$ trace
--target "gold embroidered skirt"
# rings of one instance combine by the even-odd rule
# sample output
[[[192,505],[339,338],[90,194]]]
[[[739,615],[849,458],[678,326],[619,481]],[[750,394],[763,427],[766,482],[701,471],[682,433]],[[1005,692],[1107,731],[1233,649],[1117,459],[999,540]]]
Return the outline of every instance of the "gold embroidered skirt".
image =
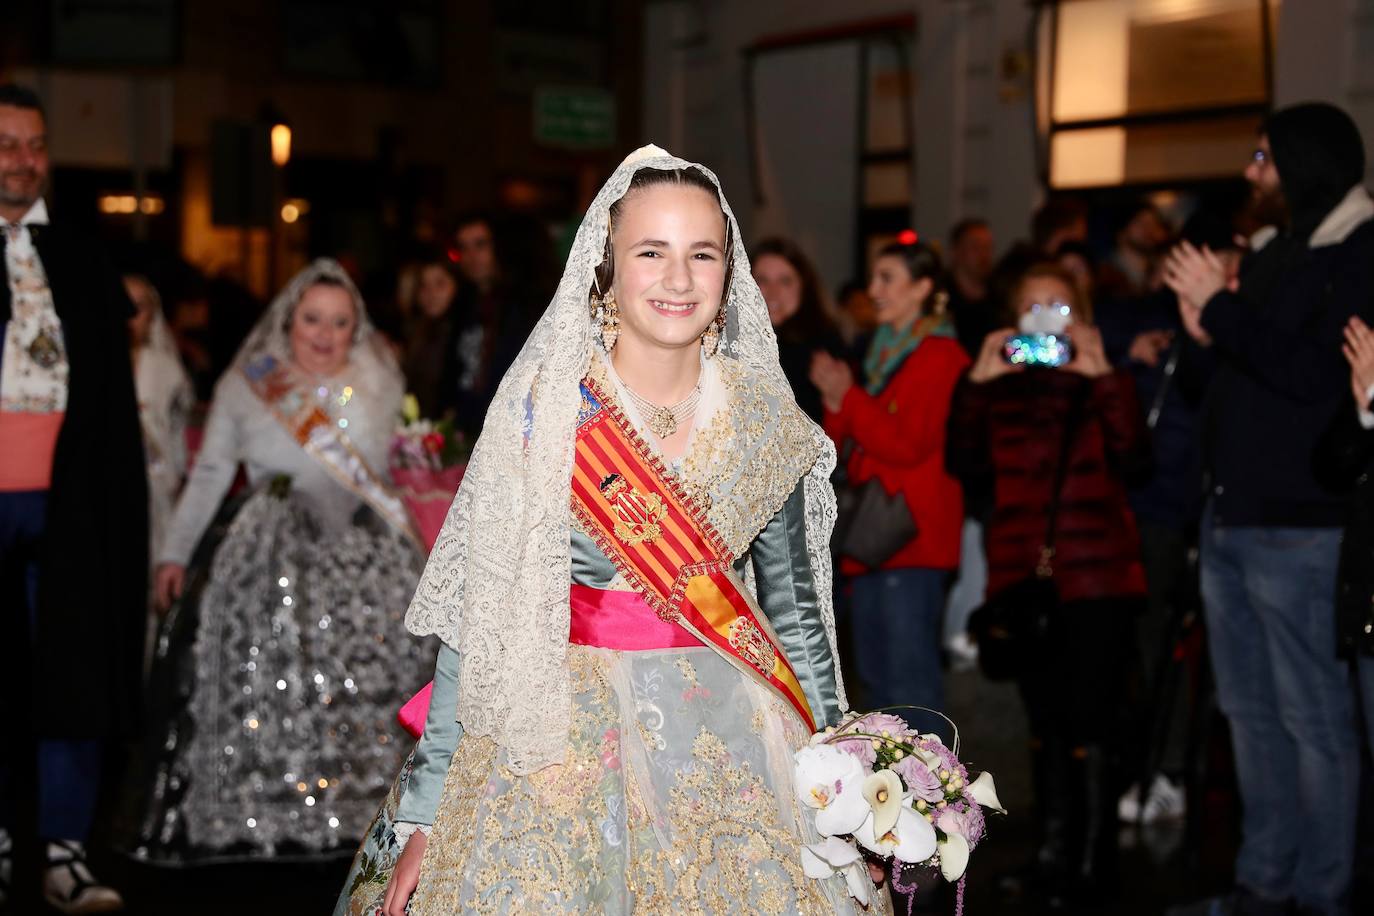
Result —
[[[829,914],[855,911],[838,877],[821,883],[802,875],[800,844],[814,841],[792,790],[792,754],[810,735],[784,704],[704,647],[637,652],[570,646],[574,711],[564,763],[522,777],[511,773],[491,739],[465,736],[455,752],[409,911],[418,916],[447,916],[460,913],[505,914],[589,913],[622,914],[700,913]]]

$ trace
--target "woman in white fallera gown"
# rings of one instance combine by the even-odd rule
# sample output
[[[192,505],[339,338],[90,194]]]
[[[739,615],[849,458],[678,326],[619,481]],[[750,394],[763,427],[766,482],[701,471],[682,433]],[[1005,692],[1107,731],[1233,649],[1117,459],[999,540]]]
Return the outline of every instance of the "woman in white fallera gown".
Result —
[[[322,259],[303,269],[275,300],[217,386],[201,450],[159,552],[155,586],[160,603],[173,606],[159,640],[155,676],[162,728],[154,735],[156,763],[133,852],[146,861],[163,864],[321,854],[348,848],[362,835],[405,752],[394,711],[421,683],[434,652],[405,635],[401,621],[423,561],[403,505],[382,476],[404,389],[394,360],[372,327],[358,292],[338,263]],[[242,464],[250,487],[225,526],[213,521]]]

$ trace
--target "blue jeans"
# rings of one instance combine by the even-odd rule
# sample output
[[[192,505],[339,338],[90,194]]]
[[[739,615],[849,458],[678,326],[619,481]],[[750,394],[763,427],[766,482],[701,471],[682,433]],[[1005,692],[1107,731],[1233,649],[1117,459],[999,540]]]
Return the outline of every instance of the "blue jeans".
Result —
[[[861,686],[865,705],[870,709],[898,705],[915,705],[943,711],[944,695],[941,665],[941,620],[947,571],[919,568],[872,572],[853,578],[850,614],[850,631],[857,670],[850,673]],[[921,732],[935,731],[950,741],[949,727],[937,717],[908,710],[897,711]]]
[[[948,594],[943,635],[945,644],[966,630],[969,618],[974,610],[986,601],[987,581],[987,564],[983,539],[983,524],[976,519],[966,518],[963,524],[961,536],[960,564],[956,578]]]
[[[1236,527],[1215,529],[1205,517],[1202,532],[1202,588],[1208,624],[1208,640],[1220,706],[1229,721],[1242,808],[1242,841],[1236,864],[1236,884],[1270,901],[1290,898],[1318,913],[1347,913],[1354,855],[1360,762],[1349,665],[1336,659],[1334,595],[1341,532],[1337,529]]]
[[[37,739],[38,827],[40,838],[86,841],[95,812],[101,767],[101,743],[96,740],[58,739]],[[17,578],[23,583],[3,583],[3,595],[24,594],[23,621],[8,621],[32,635],[36,630],[38,558],[46,515],[46,491],[0,492],[0,576]],[[13,797],[16,771],[27,769],[15,758],[17,750],[34,746],[25,741],[7,741],[4,752],[0,754],[0,828],[13,829]]]

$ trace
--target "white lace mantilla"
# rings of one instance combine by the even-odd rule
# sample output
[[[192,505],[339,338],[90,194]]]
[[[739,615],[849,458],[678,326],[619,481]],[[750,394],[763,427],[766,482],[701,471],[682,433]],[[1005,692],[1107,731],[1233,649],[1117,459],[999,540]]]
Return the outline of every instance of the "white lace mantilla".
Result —
[[[459,717],[468,733],[493,737],[505,750],[509,767],[521,775],[563,761],[572,708],[568,666],[570,484],[580,383],[591,365],[594,343],[588,298],[609,230],[609,212],[639,169],[698,169],[720,188],[714,173],[651,146],[631,154],[604,185],[581,224],[556,295],[500,384],[464,478],[407,615],[407,626],[418,635],[436,634],[461,654]],[[744,549],[804,475],[807,535],[819,600],[834,645],[829,539],[836,513],[829,476],[836,460],[833,446],[820,428],[802,419],[778,361],[776,341],[732,211],[722,195],[720,201],[731,227],[733,271],[727,299],[727,326],[718,359],[735,363],[724,376],[740,383],[714,439],[734,460],[716,467],[709,488],[712,517],[733,549]],[[791,461],[779,460],[787,448],[793,452]]]

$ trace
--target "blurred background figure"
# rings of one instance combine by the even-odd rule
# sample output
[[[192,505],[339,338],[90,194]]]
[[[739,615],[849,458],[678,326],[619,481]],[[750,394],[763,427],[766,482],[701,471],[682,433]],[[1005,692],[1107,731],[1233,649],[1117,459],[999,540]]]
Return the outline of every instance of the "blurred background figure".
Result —
[[[175,343],[167,326],[159,293],[145,276],[130,274],[123,278],[124,286],[137,311],[129,321],[131,352],[148,479],[150,558],[156,558],[187,471],[187,451],[186,432],[195,403],[194,391],[190,378],[181,363]],[[145,676],[150,669],[158,618],[150,599],[144,664]]]
[[[374,469],[384,469],[404,389],[400,371],[371,325],[358,291],[338,263],[322,258],[299,273],[277,297],[216,389],[204,443],[161,548],[155,583],[160,606],[173,609],[161,638],[155,674],[160,718],[149,739],[140,818],[132,852],[141,861],[164,864],[272,858],[284,854],[316,856],[356,846],[405,751],[395,712],[422,684],[434,657],[424,643],[407,637],[402,620],[423,562],[404,506]],[[221,524],[213,523],[242,463],[250,492],[226,507]]]
[[[1068,241],[1059,245],[1054,254],[1053,261],[1067,274],[1073,279],[1077,297],[1080,302],[1092,303],[1095,310],[1100,306],[1103,300],[1099,295],[1096,277],[1097,272],[1096,268],[1097,262],[1090,249],[1085,243],[1077,241]]]
[[[1004,340],[1017,332],[1010,328],[988,335],[976,361],[953,394],[945,461],[967,491],[991,494],[985,531],[989,600],[1047,572],[1058,596],[1043,639],[1017,647],[1028,655],[1019,666],[1018,684],[1029,722],[1040,844],[1025,892],[1032,899],[1099,905],[1115,890],[1116,794],[1113,768],[1132,653],[1133,621],[1146,592],[1135,525],[1127,500],[1126,478],[1148,466],[1149,442],[1129,374],[1110,367],[1088,303],[1079,300],[1073,278],[1052,262],[1030,268],[1012,291],[1012,314],[1018,318],[1038,309],[1070,308],[1073,359],[1060,368],[1012,366],[1003,355]],[[1048,571],[1041,547],[1054,542]]]
[[[1114,246],[1099,270],[1097,282],[1104,298],[1129,298],[1141,296],[1158,289],[1161,282],[1157,270],[1160,258],[1172,235],[1169,225],[1156,207],[1147,201],[1141,200],[1125,211],[1125,217],[1116,233]]]
[[[1184,333],[1174,292],[1162,287],[1148,293],[1105,301],[1098,315],[1109,359],[1133,375],[1138,400],[1151,434],[1152,460],[1149,476],[1133,482],[1129,496],[1139,529],[1149,599],[1137,627],[1139,681],[1135,698],[1139,745],[1132,756],[1138,763],[1117,811],[1124,822],[1148,824],[1181,818],[1187,806],[1183,782],[1191,763],[1186,757],[1188,726],[1201,711],[1191,700],[1202,686],[1192,674],[1197,668],[1184,642],[1196,625],[1200,604],[1197,562],[1198,530],[1203,504],[1202,456],[1199,417],[1211,373],[1211,359]],[[1236,279],[1242,255],[1230,220],[1207,208],[1196,212],[1184,226],[1181,237],[1199,247],[1207,246],[1226,264],[1228,281]]]
[[[902,539],[874,529],[881,527],[857,512],[838,521],[841,531],[832,542],[850,593],[849,634],[855,663],[849,676],[857,680],[868,708],[905,704],[944,708],[941,623],[948,579],[958,564],[963,508],[959,484],[946,471],[944,452],[950,393],[969,360],[955,338],[946,308],[940,259],[931,247],[921,244],[889,244],[876,257],[869,289],[879,323],[864,359],[862,383],[857,383],[848,364],[821,351],[813,357],[810,376],[823,398],[825,428],[842,455],[847,488],[858,490],[875,482],[889,499],[900,497],[910,517]],[[850,552],[849,536],[882,534],[884,543],[862,562]],[[912,724],[944,734],[948,730],[939,719],[913,712]]]
[[[821,396],[808,377],[813,354],[822,351],[839,358],[846,358],[846,348],[837,328],[831,321],[822,298],[823,291],[814,266],[798,246],[788,239],[773,237],[757,242],[749,254],[753,275],[766,302],[770,320],[777,336],[781,366],[802,409],[818,423],[822,418]]]
[[[1042,258],[1053,257],[1065,243],[1073,242],[1082,243],[1088,241],[1088,207],[1081,199],[1074,197],[1052,197],[1036,210],[1031,219],[1031,246],[1035,254]]]
[[[858,281],[848,281],[838,289],[836,299],[841,331],[850,350],[857,354],[866,352],[868,342],[877,324],[877,320],[873,303],[866,283]]]
[[[948,245],[948,279],[949,309],[959,342],[972,359],[976,356],[986,335],[997,327],[997,305],[989,288],[989,280],[995,264],[994,238],[990,226],[981,218],[972,217],[960,221],[950,230]]]
[[[1256,244],[1233,285],[1218,254],[1182,241],[1165,259],[1164,279],[1177,296],[1184,329],[1215,358],[1216,367],[1201,427],[1209,490],[1201,534],[1202,590],[1207,613],[1210,657],[1221,709],[1228,719],[1242,804],[1242,843],[1236,861],[1234,906],[1277,910],[1290,905],[1321,913],[1345,913],[1354,873],[1357,809],[1348,802],[1358,796],[1361,764],[1350,668],[1335,657],[1337,568],[1348,494],[1332,491],[1316,476],[1315,447],[1347,397],[1350,376],[1339,349],[1351,318],[1374,319],[1374,203],[1363,185],[1366,161],[1360,130],[1345,111],[1325,103],[1307,103],[1277,110],[1266,119],[1244,172],[1258,210],[1270,212],[1278,221]],[[1299,842],[1285,826],[1294,817],[1325,824],[1319,835]]]
[[[453,397],[441,387],[453,371],[450,363],[458,357],[455,350],[458,322],[455,306],[460,283],[452,265],[442,254],[436,253],[420,265],[416,277],[413,298],[413,308],[406,322],[403,368],[408,391],[416,396],[423,417],[437,418],[447,410],[453,410]]]
[[[3,83],[0,87],[0,265],[0,324],[4,325],[0,369],[0,643],[9,653],[0,675],[13,715],[0,755],[0,908],[5,905],[15,879],[16,848],[38,838],[43,900],[61,913],[119,909],[122,897],[92,874],[85,848],[96,816],[101,778],[112,740],[128,736],[138,727],[141,657],[147,609],[148,545],[146,480],[126,322],[134,311],[102,249],[50,217],[45,199],[49,174],[47,118],[37,95],[26,87]],[[29,815],[36,806],[37,824],[17,822],[19,812]]]
[[[452,411],[457,425],[470,442],[476,439],[499,381],[519,351],[532,325],[531,301],[538,301],[526,284],[539,276],[534,252],[523,250],[507,254],[500,246],[493,219],[483,213],[460,217],[454,236],[458,267],[465,280],[454,304],[453,331],[435,409]],[[508,266],[504,260],[507,256],[521,259]],[[518,279],[526,271],[523,282]]]

